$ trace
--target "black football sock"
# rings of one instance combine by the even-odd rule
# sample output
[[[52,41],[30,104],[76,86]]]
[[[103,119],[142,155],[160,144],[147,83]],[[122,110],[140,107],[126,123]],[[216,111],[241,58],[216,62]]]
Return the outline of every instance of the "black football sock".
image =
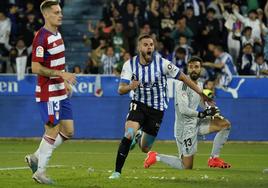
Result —
[[[125,158],[126,159],[130,149],[130,147],[132,140],[130,140],[125,137],[123,137],[119,146],[116,160],[116,167],[115,171],[121,173],[121,171],[125,162]]]

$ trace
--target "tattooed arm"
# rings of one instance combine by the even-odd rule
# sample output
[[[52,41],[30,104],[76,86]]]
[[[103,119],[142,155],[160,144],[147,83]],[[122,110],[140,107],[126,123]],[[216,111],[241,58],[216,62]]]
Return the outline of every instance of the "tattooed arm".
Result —
[[[37,74],[40,75],[47,77],[57,77],[57,76],[62,78],[68,82],[72,84],[75,84],[76,82],[76,78],[75,74],[66,72],[63,72],[59,70],[53,70],[45,67],[40,64],[41,63],[36,62],[32,62],[32,72]]]

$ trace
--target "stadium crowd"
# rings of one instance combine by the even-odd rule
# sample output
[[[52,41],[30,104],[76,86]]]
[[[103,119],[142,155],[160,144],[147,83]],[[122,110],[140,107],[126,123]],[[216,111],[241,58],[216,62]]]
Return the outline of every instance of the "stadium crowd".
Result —
[[[27,56],[27,67],[26,71],[31,72],[30,68],[31,66],[31,58],[32,42],[34,35],[42,26],[44,22],[40,11],[39,7],[43,0],[1,0],[0,3],[0,73],[4,73],[8,72],[7,68],[9,64],[11,68],[10,72],[16,72],[16,57]],[[61,0],[61,5],[64,6],[64,2],[65,1]]]
[[[185,71],[187,61],[191,56],[198,55],[204,59],[202,77],[205,79],[213,80],[223,67],[215,67],[214,63],[225,61],[234,65],[234,71],[230,74],[249,75],[268,75],[268,30],[267,26],[268,20],[268,1],[254,0],[249,0],[245,1],[239,0],[109,0],[104,4],[102,19],[97,22],[88,21],[88,32],[91,33],[90,38],[86,33],[84,36],[84,42],[90,44],[90,50],[85,68],[79,64],[74,67],[73,71],[77,73],[92,74],[112,74],[119,75],[121,71],[123,63],[136,54],[136,40],[139,34],[148,33],[154,36],[156,44],[156,53],[168,59],[179,67]],[[15,67],[16,57],[24,55],[28,56],[27,66],[30,70],[31,43],[35,32],[42,26],[43,21],[38,7],[43,0],[1,0],[0,5],[0,71],[3,73],[7,72],[7,64],[10,63],[13,72],[16,72]]]
[[[248,75],[261,75],[268,74],[268,68],[267,64],[268,56],[268,31],[267,27],[268,15],[268,2],[253,0],[244,1],[240,0],[214,0],[210,1],[196,0],[116,0],[112,1],[107,1],[103,9],[103,18],[95,24],[89,21],[88,29],[90,33],[93,33],[93,37],[88,38],[84,36],[85,41],[90,41],[92,49],[89,54],[89,60],[85,73],[115,74],[119,74],[122,67],[123,62],[135,54],[136,50],[136,40],[138,35],[144,33],[149,33],[154,36],[156,43],[156,53],[168,59],[185,71],[187,60],[191,56],[196,55],[200,56],[204,59],[203,68],[203,77],[208,78],[213,80],[221,68],[212,66],[218,61],[228,61],[234,64],[236,70],[231,74]],[[224,55],[230,54],[229,59],[225,60]]]

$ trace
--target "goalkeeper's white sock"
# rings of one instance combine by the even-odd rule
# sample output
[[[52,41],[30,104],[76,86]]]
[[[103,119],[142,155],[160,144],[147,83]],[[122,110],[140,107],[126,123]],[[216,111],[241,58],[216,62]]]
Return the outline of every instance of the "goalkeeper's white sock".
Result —
[[[39,147],[39,151],[38,166],[38,172],[44,172],[48,163],[49,160],[52,154],[54,147],[55,140],[45,135],[42,140]]]
[[[179,157],[168,155],[161,154],[157,154],[156,159],[158,161],[160,161],[172,167],[173,168],[180,169],[184,169],[184,167],[182,161]]]
[[[230,128],[225,128],[223,129],[218,132],[217,133],[215,137],[213,142],[213,146],[211,154],[211,157],[219,157],[220,153],[220,151],[227,140],[230,132]]]

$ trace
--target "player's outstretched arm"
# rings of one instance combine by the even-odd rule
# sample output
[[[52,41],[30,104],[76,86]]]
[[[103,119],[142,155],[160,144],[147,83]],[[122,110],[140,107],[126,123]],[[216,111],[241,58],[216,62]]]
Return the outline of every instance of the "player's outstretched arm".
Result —
[[[139,81],[134,80],[129,84],[125,83],[121,83],[119,84],[118,93],[121,95],[129,93],[131,90],[135,90],[137,87],[138,89],[139,83],[140,85]]]
[[[212,99],[206,96],[198,86],[189,78],[182,72],[181,73],[178,78],[178,79],[182,81],[188,86],[201,96],[201,98],[205,101],[207,101],[210,105],[214,105],[214,103]]]
[[[197,93],[200,95],[202,95],[202,90],[189,78],[182,72],[181,72],[178,78],[179,80],[183,81],[183,82]]]
[[[216,63],[218,64],[209,62],[205,62],[203,63],[202,64],[203,67],[208,67],[212,68],[221,69],[224,67],[224,63]]]
[[[57,77],[57,76],[62,78],[66,81],[71,84],[76,84],[76,78],[75,74],[66,72],[63,72],[59,70],[53,70],[45,67],[40,64],[41,63],[36,62],[32,62],[32,72],[46,77]]]

